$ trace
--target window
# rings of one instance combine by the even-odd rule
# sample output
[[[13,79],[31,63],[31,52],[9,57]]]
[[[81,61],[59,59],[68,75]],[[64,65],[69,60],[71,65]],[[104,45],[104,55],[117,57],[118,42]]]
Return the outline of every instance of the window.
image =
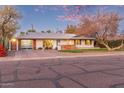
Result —
[[[92,45],[92,40],[85,40],[85,45]]]
[[[68,40],[68,44],[70,45],[74,45],[74,40]]]
[[[60,44],[60,40],[57,40],[57,45],[59,45]]]
[[[81,40],[75,40],[75,44],[77,45],[81,45]]]

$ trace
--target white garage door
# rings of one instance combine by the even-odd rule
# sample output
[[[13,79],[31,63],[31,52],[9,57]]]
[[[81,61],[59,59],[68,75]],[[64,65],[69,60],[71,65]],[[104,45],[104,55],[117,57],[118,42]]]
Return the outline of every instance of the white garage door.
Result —
[[[33,40],[21,40],[21,48],[24,49],[32,49],[33,44]]]

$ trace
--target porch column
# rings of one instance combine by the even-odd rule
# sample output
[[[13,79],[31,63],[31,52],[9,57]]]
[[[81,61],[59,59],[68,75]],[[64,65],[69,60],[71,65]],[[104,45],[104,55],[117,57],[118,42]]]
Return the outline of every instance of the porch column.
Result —
[[[20,50],[21,46],[21,41],[22,40],[18,39],[18,50]]]
[[[94,42],[96,41],[92,40],[91,41],[92,43],[92,47],[94,47]]]
[[[18,43],[19,44],[17,39],[16,45],[16,49],[18,52],[19,48],[18,45],[19,47]]]
[[[11,51],[11,40],[9,40],[9,51]]]

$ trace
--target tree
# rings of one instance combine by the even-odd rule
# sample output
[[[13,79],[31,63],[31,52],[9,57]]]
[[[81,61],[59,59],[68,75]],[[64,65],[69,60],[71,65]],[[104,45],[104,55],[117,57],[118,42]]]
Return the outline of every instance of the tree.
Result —
[[[67,25],[67,27],[65,31],[65,33],[74,34],[76,31],[76,26],[72,25]]]
[[[27,33],[24,32],[20,32],[20,35],[25,35]]]
[[[19,29],[18,21],[21,17],[21,15],[14,7],[10,6],[2,6],[4,7],[0,8],[0,40],[2,43],[5,48],[5,46],[6,40],[10,40],[8,39],[12,38],[12,36],[16,33],[17,29]]]
[[[45,31],[48,33],[49,33],[53,32],[50,30]]]
[[[117,36],[118,32],[118,29],[120,21],[124,19],[116,13],[112,12],[113,13],[97,13],[96,15],[82,16],[82,18],[81,18],[79,26],[76,32],[78,33],[76,34],[88,35],[93,36],[95,37],[97,42],[103,45],[109,50],[112,51],[110,50],[115,50],[120,48],[122,47],[124,43],[122,39],[122,41],[120,45],[116,47],[113,48],[113,47],[109,45],[109,39]]]
[[[34,29],[30,29],[26,32],[36,32],[36,30]]]
[[[60,31],[56,31],[56,33],[63,33],[63,31],[59,30]]]
[[[45,31],[41,31],[41,33],[45,33]]]

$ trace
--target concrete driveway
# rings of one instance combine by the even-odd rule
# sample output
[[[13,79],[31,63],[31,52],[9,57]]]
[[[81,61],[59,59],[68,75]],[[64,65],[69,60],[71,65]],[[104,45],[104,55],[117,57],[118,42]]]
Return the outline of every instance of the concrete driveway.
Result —
[[[23,49],[25,50],[21,50],[13,52],[10,53],[10,56],[23,58],[32,57],[40,57],[53,56],[61,55],[61,53],[60,53],[56,50],[37,50]]]
[[[23,60],[13,61],[8,61],[0,62],[0,87],[9,87],[16,88],[14,87],[24,88],[28,87],[29,88],[34,88],[32,87],[41,88],[53,88],[57,87],[64,88],[62,87],[69,88],[95,88],[93,87],[98,88],[105,87],[103,88],[110,87],[124,87],[124,55],[113,55],[109,56],[97,56],[83,57],[65,58],[47,59],[29,60],[21,61]]]

